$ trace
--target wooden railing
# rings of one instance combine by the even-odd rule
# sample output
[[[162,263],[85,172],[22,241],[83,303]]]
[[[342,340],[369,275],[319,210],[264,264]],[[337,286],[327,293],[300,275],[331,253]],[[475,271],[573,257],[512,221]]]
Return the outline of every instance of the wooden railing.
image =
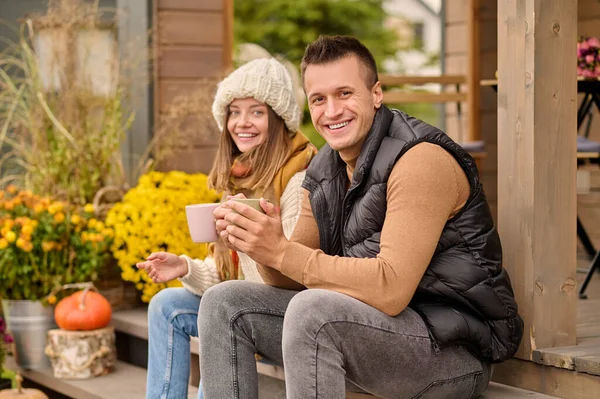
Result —
[[[424,103],[455,103],[458,122],[458,142],[470,142],[479,140],[480,136],[478,131],[472,131],[474,124],[468,123],[469,128],[464,133],[462,124],[463,112],[463,103],[467,103],[472,100],[472,96],[469,96],[468,92],[462,89],[467,87],[469,82],[465,75],[416,76],[409,76],[385,74],[380,74],[379,78],[384,90],[384,104],[391,104]],[[436,92],[406,90],[406,86],[423,86],[429,84],[437,84],[442,86],[442,91]],[[445,88],[449,86],[454,86],[454,91],[449,91]]]

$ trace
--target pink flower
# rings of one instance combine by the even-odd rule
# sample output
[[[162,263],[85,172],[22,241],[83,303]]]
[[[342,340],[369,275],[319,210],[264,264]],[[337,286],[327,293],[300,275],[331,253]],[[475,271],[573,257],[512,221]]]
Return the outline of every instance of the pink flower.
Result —
[[[590,37],[587,42],[587,44],[591,47],[596,47],[596,48],[600,47],[600,41],[598,38],[594,37]]]
[[[584,77],[589,77],[587,78],[595,77],[594,72],[586,69],[582,71],[581,75]]]
[[[12,336],[7,334],[8,335],[4,335],[4,341],[6,344],[10,344],[14,342],[14,340]]]

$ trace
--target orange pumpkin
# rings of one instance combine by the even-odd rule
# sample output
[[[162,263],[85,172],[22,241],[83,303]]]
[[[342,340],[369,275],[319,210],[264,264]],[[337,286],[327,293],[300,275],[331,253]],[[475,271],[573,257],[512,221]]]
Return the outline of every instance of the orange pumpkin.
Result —
[[[110,322],[112,313],[111,306],[107,299],[99,293],[87,289],[77,292],[61,300],[56,306],[54,314],[55,320],[58,326],[63,330],[78,331],[84,331],[98,329],[106,327]]]

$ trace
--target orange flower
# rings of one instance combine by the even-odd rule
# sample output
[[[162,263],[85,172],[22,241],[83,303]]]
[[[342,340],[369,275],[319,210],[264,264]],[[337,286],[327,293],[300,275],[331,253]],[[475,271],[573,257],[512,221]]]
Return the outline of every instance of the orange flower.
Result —
[[[48,252],[52,250],[55,247],[55,243],[53,242],[43,241],[42,244],[42,249],[44,252]]]
[[[16,186],[12,184],[6,188],[6,190],[7,192],[14,195],[18,190]]]
[[[59,212],[55,214],[54,215],[54,220],[56,223],[60,223],[64,221],[65,219],[65,214],[63,212]]]

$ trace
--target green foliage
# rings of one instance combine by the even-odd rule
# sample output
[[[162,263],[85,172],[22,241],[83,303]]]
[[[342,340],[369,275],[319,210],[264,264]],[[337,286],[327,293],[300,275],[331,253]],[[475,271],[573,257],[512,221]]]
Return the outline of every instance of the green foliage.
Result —
[[[388,107],[398,109],[416,118],[420,119],[429,124],[435,126],[439,126],[440,120],[440,110],[438,104],[422,103],[417,103],[413,104],[402,104],[398,105],[392,104],[387,104]]]
[[[310,141],[313,144],[319,149],[323,146],[326,142],[316,130],[312,122],[308,122],[302,126],[300,130],[302,131],[302,132]]]
[[[297,66],[301,61],[306,45],[318,38],[320,34],[331,35],[352,35],[362,41],[371,51],[379,65],[385,58],[395,55],[397,39],[395,33],[385,28],[383,24],[386,14],[382,6],[383,0],[249,0],[235,1],[235,39],[237,43],[251,42],[260,45],[273,54],[282,55]]]

